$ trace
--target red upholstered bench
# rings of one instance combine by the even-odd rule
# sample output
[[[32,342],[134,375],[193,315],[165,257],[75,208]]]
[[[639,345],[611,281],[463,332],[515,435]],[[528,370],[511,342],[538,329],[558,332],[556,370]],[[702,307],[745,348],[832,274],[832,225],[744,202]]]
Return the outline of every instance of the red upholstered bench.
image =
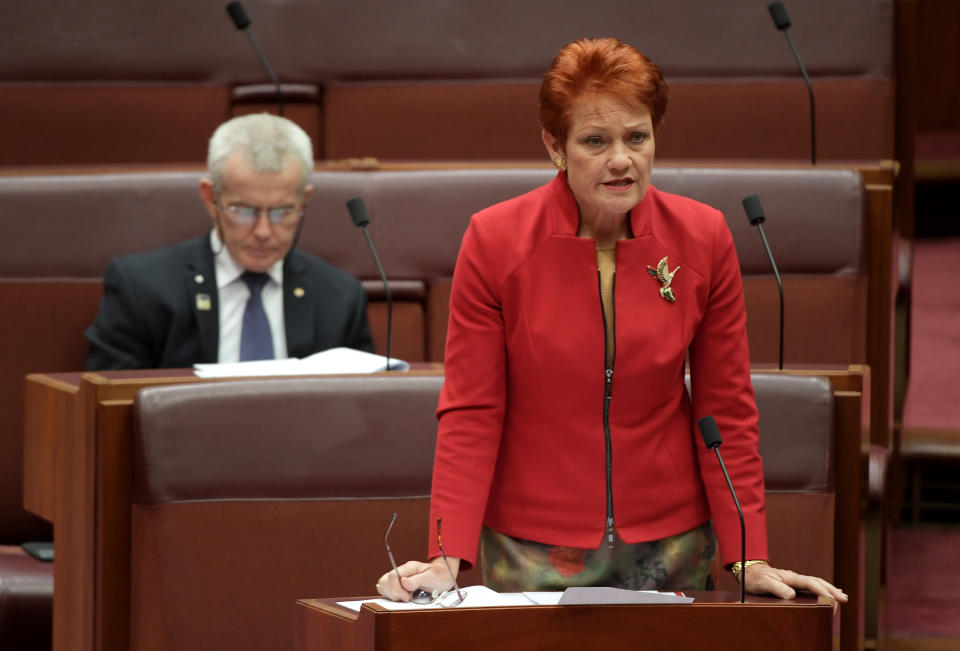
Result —
[[[4,649],[23,651],[38,651],[50,649],[51,644],[53,579],[53,563],[39,560],[27,554],[21,547],[2,545],[0,549],[0,645]]]

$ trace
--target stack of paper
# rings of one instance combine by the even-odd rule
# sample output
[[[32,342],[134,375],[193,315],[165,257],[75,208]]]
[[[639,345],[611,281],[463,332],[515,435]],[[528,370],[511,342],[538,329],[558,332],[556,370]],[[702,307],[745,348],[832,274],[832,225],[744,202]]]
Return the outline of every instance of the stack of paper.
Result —
[[[386,357],[348,348],[340,347],[323,351],[302,359],[293,358],[278,360],[265,360],[219,364],[194,364],[195,376],[207,378],[253,377],[300,375],[347,374],[359,374],[372,373],[386,370]],[[390,362],[390,371],[409,371],[409,363],[391,357]]]
[[[475,585],[460,589],[466,596],[461,605],[467,607],[527,606],[532,605],[556,605],[563,592],[529,593],[499,593],[481,585]],[[385,599],[364,600],[337,602],[340,606],[359,612],[362,603],[375,603],[388,610],[413,610],[433,608],[441,608],[439,604],[428,604],[424,605],[407,602],[396,602]]]
[[[675,592],[640,591],[602,587],[589,587],[569,588],[562,592],[540,592],[498,593],[480,584],[460,589],[466,596],[461,607],[483,607],[551,605],[618,604],[641,604],[692,603],[694,598]],[[388,610],[411,610],[441,607],[433,604],[422,605],[404,602],[395,602],[384,599],[362,600],[337,602],[343,607],[358,612],[363,603],[375,603]]]

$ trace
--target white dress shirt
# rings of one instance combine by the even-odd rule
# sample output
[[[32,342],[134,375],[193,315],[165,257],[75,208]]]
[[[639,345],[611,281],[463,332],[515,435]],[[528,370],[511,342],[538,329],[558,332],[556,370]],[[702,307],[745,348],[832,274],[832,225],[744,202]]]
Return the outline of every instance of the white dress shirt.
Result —
[[[241,277],[245,269],[235,263],[213,228],[210,236],[212,249],[215,253],[214,263],[219,305],[219,330],[218,363],[227,363],[239,361],[243,315],[250,292],[246,284]],[[270,278],[261,289],[261,301],[271,329],[275,358],[283,359],[288,357],[286,344],[283,302],[283,260],[279,260],[266,271]]]

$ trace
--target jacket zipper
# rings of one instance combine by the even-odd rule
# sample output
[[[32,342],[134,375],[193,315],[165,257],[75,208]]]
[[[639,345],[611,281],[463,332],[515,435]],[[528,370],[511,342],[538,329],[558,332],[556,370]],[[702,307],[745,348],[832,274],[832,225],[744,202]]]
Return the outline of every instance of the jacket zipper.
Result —
[[[607,331],[606,314],[603,308],[602,280],[598,269],[598,285],[600,289],[601,307],[604,329],[603,333],[605,345],[604,366],[605,379],[604,384],[603,422],[604,435],[606,471],[605,475],[607,508],[606,521],[607,544],[612,548],[614,539],[614,519],[612,485],[612,445],[609,421],[609,409],[612,396],[612,384],[616,351],[615,342],[615,325],[616,321],[615,308],[611,311],[613,321],[611,343],[607,344]],[[615,270],[612,277],[612,283],[611,299],[614,303],[616,279]]]

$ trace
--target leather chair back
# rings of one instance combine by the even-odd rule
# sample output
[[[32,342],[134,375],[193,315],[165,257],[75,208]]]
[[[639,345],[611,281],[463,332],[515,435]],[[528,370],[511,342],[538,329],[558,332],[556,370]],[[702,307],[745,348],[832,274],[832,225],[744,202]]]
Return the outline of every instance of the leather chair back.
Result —
[[[148,388],[138,394],[135,405],[131,563],[131,647],[137,650],[182,648],[289,649],[294,601],[299,598],[371,595],[374,582],[389,566],[382,539],[393,511],[400,514],[390,540],[397,561],[422,557],[426,548],[428,501],[436,427],[434,413],[442,379],[438,374],[364,377],[241,381]],[[765,460],[772,555],[785,566],[830,577],[833,562],[832,393],[825,379],[755,374],[753,378],[761,415],[761,450]],[[464,586],[481,581],[475,569],[460,579]]]

